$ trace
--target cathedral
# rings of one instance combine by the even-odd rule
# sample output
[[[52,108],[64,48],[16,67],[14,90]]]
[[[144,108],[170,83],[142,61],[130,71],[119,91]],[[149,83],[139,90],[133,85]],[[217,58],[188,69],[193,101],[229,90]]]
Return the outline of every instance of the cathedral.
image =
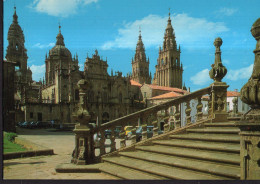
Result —
[[[14,86],[13,91],[15,98],[16,109],[15,110],[16,122],[21,121],[54,121],[59,124],[73,123],[72,113],[77,110],[79,101],[79,90],[77,84],[78,80],[85,79],[88,81],[87,91],[86,95],[87,107],[91,115],[91,122],[96,122],[103,123],[123,116],[129,114],[147,107],[146,94],[151,89],[157,89],[156,93],[150,95],[150,97],[174,91],[178,88],[182,88],[182,78],[183,68],[180,62],[180,47],[177,49],[174,32],[173,28],[171,24],[170,13],[164,37],[163,48],[159,50],[159,55],[153,80],[149,68],[149,57],[146,57],[144,44],[142,40],[141,29],[139,32],[134,58],[132,58],[132,74],[125,77],[118,71],[109,75],[107,71],[108,65],[108,61],[101,58],[97,49],[92,55],[92,57],[87,56],[84,65],[84,71],[79,71],[79,62],[77,53],[73,57],[68,48],[65,47],[65,40],[61,32],[61,26],[59,26],[59,31],[56,37],[56,44],[45,57],[45,76],[42,81],[37,82],[32,80],[32,73],[27,64],[28,55],[24,45],[25,40],[23,32],[18,23],[18,18],[15,7],[13,18],[13,22],[10,26],[8,33],[8,44],[5,63],[13,63],[8,71],[9,79],[12,79],[12,70],[14,75],[13,81]],[[5,92],[6,96],[10,92]]]

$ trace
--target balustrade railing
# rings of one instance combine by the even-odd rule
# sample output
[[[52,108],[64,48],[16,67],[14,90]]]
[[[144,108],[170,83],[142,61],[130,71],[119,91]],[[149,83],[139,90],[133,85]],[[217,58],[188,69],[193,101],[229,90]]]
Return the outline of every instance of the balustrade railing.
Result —
[[[203,119],[204,115],[211,116],[211,108],[203,109],[202,98],[205,94],[210,96],[211,91],[211,87],[208,87],[197,91],[168,101],[139,111],[125,116],[111,121],[103,124],[95,129],[94,133],[98,134],[101,138],[98,141],[100,152],[99,156],[115,151],[117,149],[122,148],[130,144],[133,144],[141,140],[144,140],[172,130],[177,129]],[[122,126],[121,132],[116,137],[115,131],[118,126]],[[129,125],[133,126],[131,131],[125,131],[123,128]],[[111,134],[107,139],[104,131],[111,132]],[[137,132],[138,127],[142,126],[142,132]],[[191,107],[191,103],[196,104],[196,107]],[[173,112],[169,113],[171,108],[173,108]],[[159,126],[162,121],[163,126]],[[210,99],[208,106],[210,107]],[[192,114],[192,110],[196,112]]]

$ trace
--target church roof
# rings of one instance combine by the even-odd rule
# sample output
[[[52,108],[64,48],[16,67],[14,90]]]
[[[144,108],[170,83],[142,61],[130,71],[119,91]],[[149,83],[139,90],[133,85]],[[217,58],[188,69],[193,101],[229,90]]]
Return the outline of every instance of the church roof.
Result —
[[[182,96],[184,95],[174,92],[170,92],[168,93],[167,93],[150,98],[153,99],[163,99],[172,98]]]
[[[176,92],[179,93],[185,94],[190,93],[188,91],[178,88],[174,88],[170,87],[160,86],[152,84],[148,85],[150,84],[146,84],[153,89],[157,90],[170,91]]]
[[[236,97],[240,96],[240,93],[236,91],[227,91],[227,97]]]
[[[130,80],[131,85],[140,87],[143,86],[139,83],[133,80]]]

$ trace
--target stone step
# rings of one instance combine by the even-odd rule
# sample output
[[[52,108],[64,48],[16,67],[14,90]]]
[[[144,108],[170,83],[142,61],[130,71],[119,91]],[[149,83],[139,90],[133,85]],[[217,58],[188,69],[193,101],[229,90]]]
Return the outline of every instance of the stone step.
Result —
[[[156,176],[146,173],[137,170],[129,169],[129,168],[118,165],[111,162],[105,162],[101,168],[100,167],[101,172],[103,172],[110,175],[117,177],[121,179],[131,179],[136,180],[140,179],[153,180],[161,180],[166,179],[168,178],[157,176]]]
[[[145,172],[159,176],[165,177],[169,179],[176,179],[195,180],[206,180],[229,179],[228,177],[214,176],[209,174],[203,173],[198,172],[180,168],[158,164],[153,163],[142,160],[141,160],[125,157],[119,156],[121,157],[111,157],[103,158],[104,161],[107,162],[116,164],[129,168],[135,169],[140,171]]]
[[[214,162],[203,161],[194,159],[191,159],[179,157],[166,155],[155,153],[149,153],[142,151],[136,151],[134,152],[120,152],[121,157],[122,156],[126,156],[132,158],[143,160],[160,164],[168,165],[177,167],[182,168],[184,168],[196,171],[205,172],[210,174],[222,176],[226,177],[230,177],[232,179],[240,179],[240,167],[238,166],[232,166],[225,164],[217,164]]]
[[[235,123],[233,122],[226,122],[222,123],[206,123],[204,124],[206,128],[207,127],[235,127]]]
[[[240,152],[240,144],[228,143],[224,143],[208,142],[189,140],[182,140],[173,139],[169,140],[157,140],[152,142],[155,144],[162,145],[179,147],[188,148],[192,148],[204,150],[209,150],[226,152],[237,153],[239,154]]]
[[[201,150],[189,148],[185,148],[173,147],[158,145],[153,145],[151,146],[138,146],[137,145],[136,150],[140,150],[150,152],[164,154],[177,156],[182,157],[190,158],[208,161],[211,161],[219,163],[226,163],[236,165],[240,165],[240,154],[232,153],[226,153],[214,151],[205,150]]]
[[[240,143],[240,136],[235,134],[212,134],[214,133],[209,134],[205,133],[203,134],[195,132],[195,133],[182,134],[174,135],[170,135],[170,138],[173,139],[191,140],[209,141],[214,142],[221,142],[236,143]]]
[[[216,128],[212,129],[204,128],[195,128],[193,129],[189,129],[185,130],[189,133],[189,132],[202,133],[208,133],[223,134],[237,134],[238,136],[239,131],[240,133],[239,129],[225,128]]]

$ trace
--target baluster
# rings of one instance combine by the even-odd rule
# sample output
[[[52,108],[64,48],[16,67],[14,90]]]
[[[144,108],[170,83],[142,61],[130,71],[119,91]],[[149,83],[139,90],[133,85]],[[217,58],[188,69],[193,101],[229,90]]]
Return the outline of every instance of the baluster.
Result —
[[[120,144],[120,148],[122,148],[126,146],[126,139],[125,141],[126,136],[126,132],[124,131],[124,127],[122,124],[122,130],[119,135],[120,141],[119,139]]]
[[[197,113],[196,118],[197,116],[197,121],[201,120],[203,115],[203,110],[202,112],[203,105],[201,101],[202,97],[198,97],[197,100],[198,100],[197,109]]]
[[[146,125],[142,125],[142,140],[146,140],[147,138],[147,125],[145,124]]]
[[[99,141],[100,152],[100,156],[104,155],[106,153],[105,150],[105,140],[106,142],[105,135],[105,130],[103,129],[100,130],[100,135],[101,137]],[[97,140],[98,138],[98,132],[97,134]]]
[[[186,125],[192,124],[191,123],[191,109],[190,104],[190,100],[189,98],[186,102],[186,106],[187,106],[185,111],[186,115]]]
[[[181,117],[180,119],[181,115],[180,110],[180,105],[175,105],[175,115],[174,113],[175,121],[175,129],[182,127],[181,126]]]
[[[110,147],[111,145],[111,149],[110,152],[112,152],[116,150],[115,136],[115,128],[114,126],[111,130],[111,134],[110,139],[111,143]]]
[[[159,129],[158,125],[158,121],[156,120],[152,122],[153,128],[153,136],[154,136],[158,135],[158,131]]]
[[[209,95],[208,106],[208,118],[211,118],[212,116],[212,94]]]
[[[164,115],[163,122],[164,120],[164,125],[163,128],[164,126],[164,131],[167,132],[171,131],[170,130],[169,120],[170,118],[167,107],[165,110],[164,108]]]
[[[126,144],[125,133],[123,132],[121,133],[120,134],[120,148],[122,148],[126,146]]]
[[[136,142],[136,128],[134,128],[130,131],[132,132],[131,140],[131,144],[135,144]]]

